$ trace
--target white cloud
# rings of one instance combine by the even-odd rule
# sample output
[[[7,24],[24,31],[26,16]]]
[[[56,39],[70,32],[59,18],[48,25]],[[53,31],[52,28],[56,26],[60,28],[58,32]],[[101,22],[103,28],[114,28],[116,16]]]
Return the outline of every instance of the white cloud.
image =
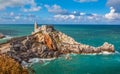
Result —
[[[75,16],[74,15],[70,15],[68,16],[72,19],[75,19]]]
[[[86,13],[81,12],[80,15],[82,15],[82,16],[86,14]]]
[[[74,0],[74,1],[83,3],[84,2],[97,2],[99,0]]]
[[[14,12],[12,12],[11,11],[10,16],[13,16],[14,14]]]
[[[104,18],[100,15],[96,14],[92,14],[92,16],[87,16],[88,21],[89,20],[92,20],[96,21]]]
[[[64,20],[74,20],[75,18],[75,16],[73,15],[63,15],[59,14],[54,16],[55,19]]]
[[[20,16],[15,16],[15,19],[20,19]]]
[[[106,14],[105,13],[105,18],[109,20],[111,20],[120,19],[120,13],[115,12],[115,9],[112,7],[110,7],[110,12]]]
[[[0,9],[5,9],[7,7],[14,7],[19,6],[17,7],[22,6],[23,6],[27,4],[34,4],[33,0],[1,0],[0,3]]]
[[[63,9],[58,5],[54,4],[53,6],[45,5],[44,6],[49,10],[47,11],[53,13],[58,14],[63,14],[67,12],[67,10]]]
[[[27,5],[30,5],[30,9],[26,9],[26,11],[37,11],[41,9],[41,7],[39,5],[38,7],[34,0],[0,0],[0,10],[6,9],[8,7],[19,7],[24,8],[26,4]]]
[[[28,9],[26,8],[21,9],[25,12],[31,12],[38,11],[42,8],[40,6],[36,7],[38,6],[34,6]]]
[[[65,15],[57,14],[59,15],[54,15],[54,19],[57,21],[61,21],[64,22],[65,21],[75,23],[98,23],[98,22],[102,23],[103,16],[95,14],[89,15],[88,15],[85,13],[81,13],[82,15],[77,16],[73,15],[69,14],[71,15]]]

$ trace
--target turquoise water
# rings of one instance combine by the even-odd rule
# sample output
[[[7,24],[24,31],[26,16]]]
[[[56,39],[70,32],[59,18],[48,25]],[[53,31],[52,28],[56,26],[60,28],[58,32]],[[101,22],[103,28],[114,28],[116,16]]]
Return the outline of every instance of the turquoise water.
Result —
[[[87,44],[94,46],[98,46],[102,45],[106,41],[115,45],[115,49],[118,53],[107,55],[76,55],[70,54],[71,58],[70,60],[66,60],[64,56],[57,59],[53,60],[49,62],[41,63],[37,63],[32,66],[32,67],[35,71],[36,74],[120,74],[120,39],[120,26],[116,25],[101,25],[97,26],[93,25],[55,25],[55,28],[74,38],[77,41],[82,43]],[[33,25],[25,25],[25,24],[20,25],[22,24],[18,25],[0,25],[0,32],[1,32],[6,35],[13,37],[28,35],[33,31]],[[4,40],[0,40],[1,43],[7,39],[2,39]]]

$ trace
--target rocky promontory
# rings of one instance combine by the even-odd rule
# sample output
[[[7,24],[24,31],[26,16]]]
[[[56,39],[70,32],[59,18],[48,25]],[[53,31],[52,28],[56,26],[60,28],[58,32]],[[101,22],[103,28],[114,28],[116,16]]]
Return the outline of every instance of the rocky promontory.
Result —
[[[106,42],[101,46],[99,47],[95,47],[76,42],[74,39],[67,35],[57,30],[52,26],[47,25],[43,25],[40,27],[37,26],[37,24],[35,24],[34,30],[31,35],[17,38],[14,38],[5,43],[1,44],[0,45],[0,49],[1,53],[7,54],[7,55],[11,57],[17,61],[21,64],[24,62],[22,61],[30,63],[30,59],[35,58],[54,58],[54,57],[56,58],[62,55],[69,54],[69,53],[84,54],[91,54],[95,53],[98,54],[106,52],[113,53],[115,52],[114,47],[115,46]]]

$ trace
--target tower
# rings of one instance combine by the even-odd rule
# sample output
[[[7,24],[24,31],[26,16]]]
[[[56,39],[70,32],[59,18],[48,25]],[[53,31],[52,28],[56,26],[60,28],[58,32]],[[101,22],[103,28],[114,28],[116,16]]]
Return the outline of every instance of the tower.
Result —
[[[34,24],[34,32],[36,32],[38,28],[38,26],[36,22]]]

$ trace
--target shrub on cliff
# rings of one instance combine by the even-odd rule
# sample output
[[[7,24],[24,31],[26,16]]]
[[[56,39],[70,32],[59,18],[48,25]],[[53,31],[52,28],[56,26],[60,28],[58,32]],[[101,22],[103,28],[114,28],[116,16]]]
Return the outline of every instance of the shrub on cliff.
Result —
[[[0,54],[0,74],[28,74],[28,73],[27,69],[25,69],[17,62],[13,59],[8,56],[7,56],[4,54]]]

